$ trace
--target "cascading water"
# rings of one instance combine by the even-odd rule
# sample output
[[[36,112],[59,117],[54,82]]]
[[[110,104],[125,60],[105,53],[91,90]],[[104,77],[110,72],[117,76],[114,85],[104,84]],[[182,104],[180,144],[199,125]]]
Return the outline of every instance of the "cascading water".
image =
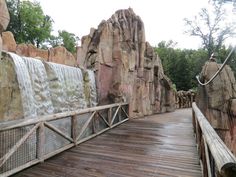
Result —
[[[32,89],[33,87],[34,100],[34,104],[36,108],[36,112],[38,116],[39,115],[52,114],[54,111],[53,104],[52,106],[51,96],[49,91],[49,87],[47,75],[43,62],[40,60],[32,58],[23,57],[24,62],[26,63],[31,81]]]
[[[71,67],[59,64],[51,63],[46,63],[45,65],[48,73],[50,90],[51,91],[54,107],[56,110],[56,112],[60,112],[79,109],[86,108],[86,104],[84,96],[83,81],[82,71],[78,68]]]
[[[46,62],[37,59],[25,57],[21,57],[13,53],[9,53],[14,62],[14,66],[17,77],[19,87],[21,95],[23,109],[25,118],[30,117],[35,117],[39,115],[43,115],[74,110],[82,109],[87,107],[96,106],[96,87],[94,75],[93,71],[86,70],[88,77],[88,82],[89,88],[86,92],[84,89],[84,84],[85,84],[83,76],[81,69],[77,68],[54,63]],[[89,96],[89,100],[85,99],[85,92]]]
[[[36,110],[36,106],[34,100],[34,94],[28,69],[23,59],[19,56],[15,54],[11,53],[9,53],[12,58],[15,65],[15,71],[17,75],[17,78],[21,95],[23,107],[24,115],[25,118],[31,116],[31,117],[35,117],[37,115]]]

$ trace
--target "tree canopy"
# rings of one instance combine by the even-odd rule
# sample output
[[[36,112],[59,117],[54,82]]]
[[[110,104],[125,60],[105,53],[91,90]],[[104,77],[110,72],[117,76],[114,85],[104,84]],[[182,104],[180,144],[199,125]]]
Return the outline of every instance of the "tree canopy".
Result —
[[[64,30],[58,30],[58,37],[51,34],[53,30],[52,26],[53,24],[53,19],[49,16],[44,13],[39,2],[35,1],[31,2],[32,1],[9,0],[6,0],[10,15],[10,22],[8,26],[7,30],[12,32],[14,36],[17,43],[31,43],[37,47],[46,48],[48,43],[53,47],[60,45],[63,45],[69,51],[73,53],[76,51],[76,46],[79,39],[75,34],[68,32]]]
[[[13,35],[14,33],[15,38],[18,43],[31,43],[38,47],[50,37],[52,29],[52,23],[53,21],[50,16],[44,14],[42,9],[39,3],[35,1],[33,2],[29,1],[11,0],[7,0],[7,4],[9,9],[10,17],[11,19],[7,30],[12,31]]]

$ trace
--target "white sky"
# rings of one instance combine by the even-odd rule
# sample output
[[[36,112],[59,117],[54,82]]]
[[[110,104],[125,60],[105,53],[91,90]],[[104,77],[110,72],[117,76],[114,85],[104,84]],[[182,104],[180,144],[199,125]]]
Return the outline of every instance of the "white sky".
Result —
[[[184,23],[183,18],[190,18],[197,14],[201,8],[207,5],[208,0],[65,0],[39,0],[44,11],[47,15],[51,16],[54,21],[54,31],[63,30],[74,33],[80,37],[88,34],[92,26],[96,28],[103,19],[107,20],[116,10],[129,8],[129,7],[133,8],[134,12],[141,17],[145,25],[146,39],[153,46],[157,46],[158,43],[163,40],[167,41],[171,39],[178,43],[177,47],[184,48],[198,48],[200,45],[200,40],[195,37],[190,37],[186,34],[184,34]]]

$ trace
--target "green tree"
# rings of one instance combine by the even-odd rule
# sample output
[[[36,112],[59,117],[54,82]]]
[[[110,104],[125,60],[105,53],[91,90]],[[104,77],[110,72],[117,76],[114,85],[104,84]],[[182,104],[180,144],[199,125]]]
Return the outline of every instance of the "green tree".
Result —
[[[163,41],[158,44],[158,47],[155,48],[155,50],[161,59],[162,61],[163,68],[165,73],[172,81],[176,86],[177,90],[188,90],[193,88],[197,86],[197,83],[195,78],[200,72],[206,60],[208,60],[207,52],[203,49],[194,50],[184,49],[175,49],[174,47],[176,43],[175,44],[172,40],[167,42]]]
[[[52,25],[53,21],[50,16],[44,14],[42,9],[39,3],[37,2],[14,0],[7,0],[7,4],[9,9],[10,17],[11,19],[7,30],[11,31],[14,35],[17,43],[31,43],[38,47],[44,43],[47,39],[49,39],[52,29]]]
[[[76,51],[76,46],[79,39],[80,38],[75,35],[75,34],[67,32],[68,31],[63,30],[62,31],[58,31],[59,35],[59,40],[61,40],[65,48],[72,53],[75,53]]]

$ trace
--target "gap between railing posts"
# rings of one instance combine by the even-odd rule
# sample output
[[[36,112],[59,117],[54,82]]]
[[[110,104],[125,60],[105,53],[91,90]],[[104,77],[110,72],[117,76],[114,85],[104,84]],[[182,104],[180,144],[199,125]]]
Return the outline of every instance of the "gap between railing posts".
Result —
[[[128,103],[117,103],[113,104],[84,109],[82,110],[59,113],[40,117],[36,119],[19,120],[0,124],[0,177],[9,176],[31,166],[41,162],[55,155],[92,138],[128,120],[129,118],[129,107]]]
[[[206,118],[197,106],[195,102],[192,105],[192,114],[193,126],[194,132],[196,136],[197,147],[201,165],[202,166],[203,174],[204,177],[236,177],[236,159],[234,155],[232,153],[227,147],[217,134]]]

